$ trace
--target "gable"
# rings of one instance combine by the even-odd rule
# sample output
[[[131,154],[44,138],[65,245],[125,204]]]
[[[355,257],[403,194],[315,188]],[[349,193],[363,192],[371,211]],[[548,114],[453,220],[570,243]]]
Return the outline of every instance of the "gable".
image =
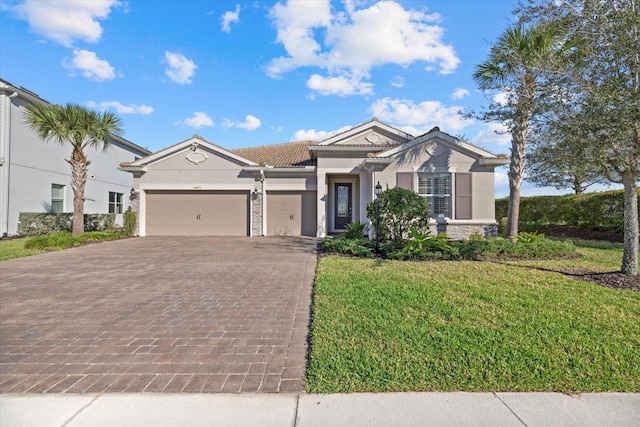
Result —
[[[476,162],[476,157],[472,156],[467,153],[457,150],[450,145],[436,139],[419,144],[401,151],[391,156],[395,164],[406,170],[427,171],[456,168],[467,170]],[[380,157],[384,156],[383,152]]]
[[[319,146],[358,146],[381,147],[392,147],[400,145],[412,139],[413,136],[391,126],[381,123],[374,117],[371,121],[349,129],[349,130],[333,136],[321,142]]]
[[[147,170],[187,170],[196,169],[201,170],[240,169],[247,164],[238,160],[238,159],[227,156],[219,151],[210,149],[209,147],[198,145],[185,147],[180,150],[171,153],[147,165]]]

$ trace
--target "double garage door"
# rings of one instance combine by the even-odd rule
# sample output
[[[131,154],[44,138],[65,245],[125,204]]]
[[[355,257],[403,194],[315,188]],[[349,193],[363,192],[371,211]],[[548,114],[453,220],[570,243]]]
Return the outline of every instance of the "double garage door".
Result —
[[[249,214],[250,194],[246,191],[167,191],[149,190],[146,194],[146,235],[230,235],[245,236],[249,235],[249,226],[251,222]],[[267,224],[266,234],[272,236],[316,236],[316,193],[309,191],[268,191],[266,204]]]
[[[247,236],[249,231],[249,192],[245,191],[146,191],[146,235],[234,235]]]

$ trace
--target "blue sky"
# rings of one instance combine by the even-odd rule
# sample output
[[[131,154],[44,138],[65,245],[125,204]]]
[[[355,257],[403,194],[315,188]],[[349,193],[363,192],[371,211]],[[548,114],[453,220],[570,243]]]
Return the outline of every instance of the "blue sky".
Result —
[[[154,152],[197,134],[228,149],[309,139],[318,141],[375,117],[416,136],[435,127],[497,153],[509,154],[509,136],[494,133],[499,126],[461,118],[459,111],[477,110],[490,102],[470,78],[476,65],[484,60],[491,44],[513,20],[511,12],[517,0],[435,0],[431,1],[307,0],[274,1],[136,0],[80,0],[74,1],[0,0],[0,78],[33,91],[54,104],[73,102],[100,110],[111,109],[123,119],[125,138]],[[496,197],[508,196],[506,169],[499,169],[496,178]],[[567,193],[524,183],[522,195]]]

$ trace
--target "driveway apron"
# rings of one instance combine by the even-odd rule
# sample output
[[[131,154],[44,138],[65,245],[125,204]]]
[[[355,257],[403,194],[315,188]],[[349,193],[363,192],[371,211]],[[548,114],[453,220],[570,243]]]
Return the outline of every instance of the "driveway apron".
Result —
[[[205,392],[303,392],[312,286],[316,263],[316,239],[276,237],[144,237],[96,244],[24,258],[0,262],[0,393]]]

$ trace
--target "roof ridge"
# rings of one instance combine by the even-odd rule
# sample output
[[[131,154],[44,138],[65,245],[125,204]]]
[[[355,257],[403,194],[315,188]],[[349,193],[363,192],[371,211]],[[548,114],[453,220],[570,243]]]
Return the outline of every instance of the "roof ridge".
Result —
[[[265,148],[279,146],[291,145],[298,144],[305,144],[309,145],[318,144],[318,142],[309,140],[303,140],[301,141],[293,141],[281,143],[268,144],[264,145],[252,146],[239,148],[235,148],[229,151],[231,151],[242,150],[260,148]]]

